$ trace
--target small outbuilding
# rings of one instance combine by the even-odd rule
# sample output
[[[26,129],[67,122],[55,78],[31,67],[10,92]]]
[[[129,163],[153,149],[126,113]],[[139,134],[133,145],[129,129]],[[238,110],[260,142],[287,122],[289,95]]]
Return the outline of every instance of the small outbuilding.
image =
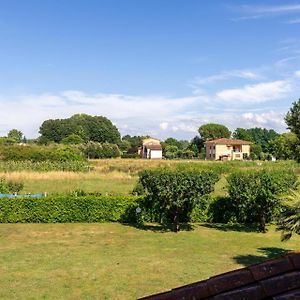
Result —
[[[160,140],[152,138],[146,138],[148,139],[144,139],[143,142],[142,148],[139,149],[139,153],[141,157],[141,158],[148,159],[162,159],[162,147],[160,143]]]
[[[205,142],[206,154],[206,160],[242,160],[248,158],[250,155],[250,145],[253,144],[249,141],[247,141],[236,139],[221,138],[219,139],[210,140]]]

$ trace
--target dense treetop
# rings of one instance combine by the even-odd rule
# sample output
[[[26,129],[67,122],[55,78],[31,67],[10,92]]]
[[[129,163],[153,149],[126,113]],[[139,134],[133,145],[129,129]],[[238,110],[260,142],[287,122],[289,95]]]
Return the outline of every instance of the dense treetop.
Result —
[[[209,123],[201,126],[200,126],[199,130],[198,130],[201,137],[204,141],[221,138],[230,138],[231,134],[230,130],[225,126],[221,124]]]
[[[40,141],[45,143],[50,142],[55,142],[59,143],[68,139],[87,142],[88,141],[93,141],[102,143],[106,142],[111,143],[118,143],[120,140],[120,134],[116,126],[112,124],[110,120],[105,117],[101,116],[92,116],[85,114],[76,114],[69,118],[65,119],[51,119],[44,121],[40,128],[40,135],[41,133]]]

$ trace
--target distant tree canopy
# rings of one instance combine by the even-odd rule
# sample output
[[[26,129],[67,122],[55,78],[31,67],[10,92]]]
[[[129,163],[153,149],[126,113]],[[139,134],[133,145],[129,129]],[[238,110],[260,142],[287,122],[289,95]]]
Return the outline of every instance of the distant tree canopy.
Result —
[[[7,138],[15,142],[21,142],[22,138],[23,138],[23,134],[22,131],[15,129],[13,129],[8,132]]]
[[[246,129],[242,128],[238,128],[234,131],[233,136],[234,138],[239,139],[251,141],[257,145],[261,146],[263,152],[267,153],[271,152],[270,143],[273,140],[279,136],[279,134],[277,133],[272,129],[269,130],[264,128],[259,128],[254,128]]]
[[[221,124],[209,123],[201,126],[200,125],[199,131],[198,129],[201,139],[203,139],[205,141],[213,139],[224,138],[230,138],[231,134],[230,130],[225,126]]]
[[[141,147],[143,142],[143,139],[150,136],[134,136],[126,135],[122,137],[122,141],[128,141],[130,145],[130,147],[135,148]]]
[[[45,142],[54,142],[58,143],[75,141],[77,143],[82,139],[83,142],[92,141],[103,143],[107,142],[110,143],[118,143],[120,140],[120,134],[116,126],[114,126],[110,120],[105,117],[101,116],[92,116],[85,114],[76,114],[69,118],[65,119],[51,119],[44,121],[40,128],[40,135],[41,133],[40,141],[44,143]]]

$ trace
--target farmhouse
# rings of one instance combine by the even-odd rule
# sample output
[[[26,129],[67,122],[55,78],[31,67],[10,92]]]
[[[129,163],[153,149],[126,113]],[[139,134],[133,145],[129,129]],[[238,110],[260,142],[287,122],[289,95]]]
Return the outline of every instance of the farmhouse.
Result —
[[[221,139],[210,140],[205,142],[206,154],[206,160],[242,160],[250,156],[250,148],[251,142],[237,139],[219,138]]]
[[[143,140],[143,144],[141,150],[140,148],[139,153],[142,158],[149,159],[162,159],[162,148],[160,142],[160,140],[152,138],[148,138]]]

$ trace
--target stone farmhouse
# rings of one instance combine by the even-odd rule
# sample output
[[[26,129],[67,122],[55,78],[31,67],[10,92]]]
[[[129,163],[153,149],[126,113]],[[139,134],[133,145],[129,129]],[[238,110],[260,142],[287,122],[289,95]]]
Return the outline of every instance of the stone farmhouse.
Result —
[[[241,160],[245,159],[250,156],[250,148],[251,142],[237,139],[219,138],[221,139],[210,140],[205,142],[206,154],[206,160]]]

